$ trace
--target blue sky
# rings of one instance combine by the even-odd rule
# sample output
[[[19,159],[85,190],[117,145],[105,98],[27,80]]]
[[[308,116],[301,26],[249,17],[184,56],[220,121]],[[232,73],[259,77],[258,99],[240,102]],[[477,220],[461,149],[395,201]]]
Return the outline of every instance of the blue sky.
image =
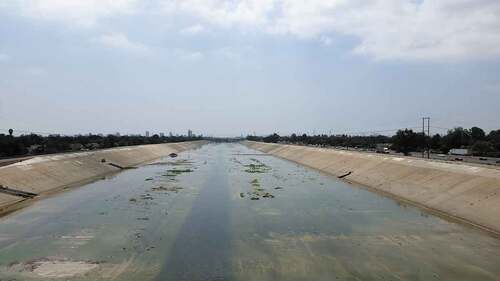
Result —
[[[82,133],[142,133],[146,131],[184,133],[189,129],[207,135],[227,136],[251,133],[352,133],[420,126],[422,116],[430,116],[433,126],[443,128],[480,126],[487,130],[500,128],[500,2],[495,0],[309,0],[147,0],[13,0],[0,3],[0,128],[69,134]],[[434,134],[445,129],[433,128]]]

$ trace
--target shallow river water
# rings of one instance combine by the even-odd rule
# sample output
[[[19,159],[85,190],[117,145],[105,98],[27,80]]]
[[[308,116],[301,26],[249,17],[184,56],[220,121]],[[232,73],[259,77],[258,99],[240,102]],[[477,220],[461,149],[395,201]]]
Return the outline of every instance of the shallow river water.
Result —
[[[302,280],[500,280],[500,240],[468,227],[445,220],[329,176],[247,148],[238,144],[210,144],[199,149],[182,153],[176,158],[166,158],[136,169],[127,170],[99,181],[39,201],[24,209],[0,219],[0,280]]]

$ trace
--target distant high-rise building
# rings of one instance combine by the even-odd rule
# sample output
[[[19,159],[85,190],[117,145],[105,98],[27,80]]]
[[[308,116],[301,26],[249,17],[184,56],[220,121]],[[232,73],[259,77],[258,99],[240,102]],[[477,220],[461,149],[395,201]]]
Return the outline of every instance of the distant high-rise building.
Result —
[[[160,133],[160,137],[164,138],[163,137],[166,135],[164,133]]]
[[[148,131],[145,132],[146,137],[149,137],[150,136],[150,132]]]
[[[192,137],[193,136],[193,132],[190,130],[188,130],[188,137]]]
[[[118,131],[117,133],[116,131],[115,136],[120,137],[120,133]]]
[[[171,132],[169,132],[169,137],[173,137],[173,133]]]

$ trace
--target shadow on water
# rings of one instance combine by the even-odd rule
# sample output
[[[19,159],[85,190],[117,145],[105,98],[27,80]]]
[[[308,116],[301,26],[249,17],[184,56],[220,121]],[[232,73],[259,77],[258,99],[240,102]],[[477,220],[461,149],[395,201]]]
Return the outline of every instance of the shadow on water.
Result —
[[[231,272],[231,262],[230,258],[231,252],[230,244],[229,213],[229,196],[227,176],[224,168],[223,155],[218,149],[217,162],[213,167],[209,178],[203,187],[177,237],[159,274],[155,280],[159,281],[172,280],[229,280]]]

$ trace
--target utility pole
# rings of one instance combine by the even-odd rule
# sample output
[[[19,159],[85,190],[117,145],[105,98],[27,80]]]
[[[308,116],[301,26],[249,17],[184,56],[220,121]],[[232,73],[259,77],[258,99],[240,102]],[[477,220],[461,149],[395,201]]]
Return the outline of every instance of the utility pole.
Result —
[[[427,158],[430,158],[430,149],[428,143],[426,139],[426,132],[425,128],[426,122],[427,120],[427,136],[431,137],[430,136],[430,117],[423,117],[422,120],[422,129],[424,145],[423,146],[424,148],[422,152],[422,158],[425,158],[425,151],[427,151]]]

